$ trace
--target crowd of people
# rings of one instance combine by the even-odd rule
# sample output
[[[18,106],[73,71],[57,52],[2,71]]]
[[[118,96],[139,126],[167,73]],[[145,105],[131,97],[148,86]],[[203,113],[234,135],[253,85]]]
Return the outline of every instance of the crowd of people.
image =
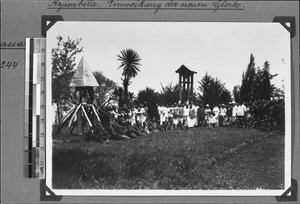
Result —
[[[108,106],[99,113],[102,118],[102,123],[95,126],[89,134],[102,139],[126,139],[135,138],[139,136],[163,131],[178,130],[182,130],[194,127],[204,127],[211,128],[221,126],[232,126],[234,127],[237,121],[245,121],[250,117],[249,109],[243,104],[237,104],[233,101],[227,105],[223,104],[212,106],[208,104],[201,106],[192,102],[188,103],[168,105],[157,105],[158,118],[154,117],[150,118],[148,112],[148,108],[142,104],[129,107],[126,106],[118,108],[117,106]]]
[[[130,139],[135,138],[142,135],[148,134],[155,133],[159,131],[164,131],[157,124],[155,120],[150,120],[148,116],[148,108],[141,104],[140,105],[136,105],[130,108],[125,105],[119,108],[116,106],[106,106],[105,109],[98,109],[102,124],[98,123],[91,131],[89,134],[92,135],[92,138],[99,138],[100,140],[113,139]]]
[[[237,121],[243,121],[250,117],[249,109],[243,104],[237,104],[233,101],[226,106],[225,104],[221,104],[213,106],[207,104],[203,107],[193,103],[175,104],[172,106],[158,106],[159,117],[160,125],[164,125],[166,123],[174,128],[204,127],[213,128],[211,127],[225,126],[227,125],[234,126]]]

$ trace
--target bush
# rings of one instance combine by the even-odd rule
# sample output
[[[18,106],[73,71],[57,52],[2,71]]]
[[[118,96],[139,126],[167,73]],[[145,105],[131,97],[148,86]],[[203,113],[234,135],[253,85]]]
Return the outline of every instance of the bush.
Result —
[[[86,135],[86,139],[87,141],[94,140],[100,142],[102,142],[108,139],[108,134],[106,130],[104,128],[101,123],[96,123],[98,124],[93,125],[93,127],[90,127],[90,128]]]
[[[284,132],[285,128],[285,106],[284,99],[279,99],[277,100],[259,100],[252,103],[249,108],[251,113],[252,117],[247,119],[243,124],[245,127],[256,128],[263,131],[278,130],[282,132]]]

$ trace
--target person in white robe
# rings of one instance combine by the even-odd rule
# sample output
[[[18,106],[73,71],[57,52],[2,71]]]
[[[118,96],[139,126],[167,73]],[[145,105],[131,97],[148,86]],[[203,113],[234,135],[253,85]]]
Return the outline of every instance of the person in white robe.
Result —
[[[163,109],[164,117],[164,121],[162,122],[168,122],[168,120],[169,108],[166,106],[165,105]]]
[[[159,117],[160,124],[161,126],[164,120],[165,120],[164,115],[163,106],[159,105],[157,106]]]
[[[176,104],[174,104],[173,113],[173,122],[174,128],[177,128],[179,119],[179,106]]]
[[[220,126],[219,125],[219,118],[220,110],[216,104],[213,109],[213,111],[216,123],[215,124],[216,127]]]
[[[188,122],[188,127],[195,127],[197,124],[197,110],[196,106],[192,103],[191,103],[189,111]]]
[[[168,108],[168,125],[171,130],[173,129],[173,115],[174,117],[173,112],[173,108],[174,107],[170,106]]]
[[[227,117],[227,110],[225,104],[221,104],[220,109],[220,117],[219,121],[222,121],[222,125],[225,126],[226,125]]]
[[[179,113],[178,120],[178,124],[180,127],[181,129],[183,126],[183,122],[184,112],[184,108],[183,104],[179,104]]]
[[[205,117],[204,121],[204,125],[208,125],[209,119],[211,112],[211,110],[209,104],[206,104],[204,111]]]
[[[132,126],[136,125],[136,117],[137,111],[136,107],[132,107],[131,112],[132,113],[131,116],[131,124]]]
[[[140,107],[141,117],[141,122],[143,126],[145,125],[146,117],[146,111],[143,105],[142,104],[140,105],[141,109]]]
[[[136,122],[140,124],[141,125],[143,125],[142,120],[142,113],[141,108],[142,107],[138,106],[136,114]]]
[[[237,114],[238,110],[238,108],[234,100],[232,103],[233,108],[232,106],[232,123],[235,123],[236,121]]]
[[[184,127],[189,127],[188,122],[189,124],[189,119],[188,118],[189,114],[189,110],[190,110],[188,105],[186,103],[184,106],[184,112],[183,121]]]

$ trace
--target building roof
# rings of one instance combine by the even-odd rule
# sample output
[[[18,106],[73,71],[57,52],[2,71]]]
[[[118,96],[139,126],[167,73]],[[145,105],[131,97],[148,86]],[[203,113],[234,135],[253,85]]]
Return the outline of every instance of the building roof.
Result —
[[[189,69],[184,65],[183,64],[180,68],[175,71],[177,73],[185,76],[190,75],[196,74],[197,72],[192,71]]]
[[[99,86],[99,85],[93,73],[90,69],[84,57],[82,57],[80,61],[72,78],[69,86],[74,87],[92,87]]]

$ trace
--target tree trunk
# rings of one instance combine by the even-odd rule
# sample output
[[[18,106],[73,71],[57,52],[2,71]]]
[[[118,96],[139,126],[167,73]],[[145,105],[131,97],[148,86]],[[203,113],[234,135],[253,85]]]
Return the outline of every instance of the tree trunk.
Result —
[[[129,79],[128,78],[124,78],[123,84],[124,90],[124,92],[125,104],[128,105],[128,89]]]
[[[57,121],[59,125],[60,123],[60,112],[59,107],[59,103],[58,100],[56,103],[57,107]]]

